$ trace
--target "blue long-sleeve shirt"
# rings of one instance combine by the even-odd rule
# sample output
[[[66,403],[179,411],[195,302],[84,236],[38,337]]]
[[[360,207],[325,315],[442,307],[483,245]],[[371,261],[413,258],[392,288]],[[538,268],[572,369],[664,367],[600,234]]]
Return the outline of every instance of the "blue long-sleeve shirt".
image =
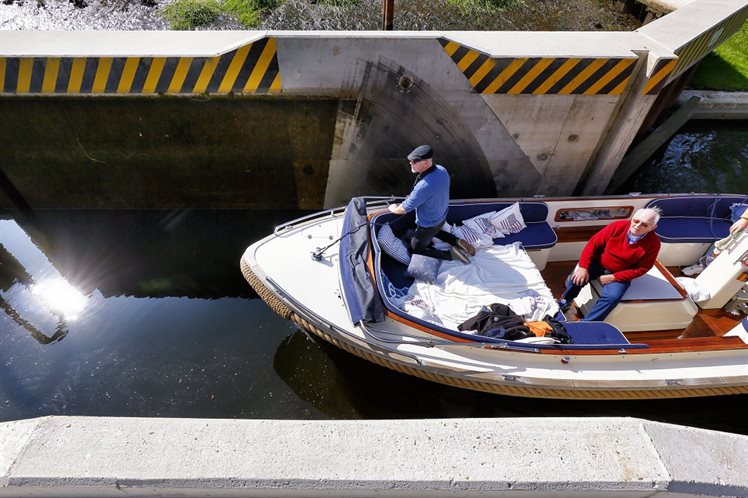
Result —
[[[448,209],[450,181],[449,174],[442,165],[434,165],[430,170],[423,173],[411,192],[402,204],[403,209],[407,212],[415,210],[416,214],[416,225],[424,227],[431,227],[443,224],[446,219]]]

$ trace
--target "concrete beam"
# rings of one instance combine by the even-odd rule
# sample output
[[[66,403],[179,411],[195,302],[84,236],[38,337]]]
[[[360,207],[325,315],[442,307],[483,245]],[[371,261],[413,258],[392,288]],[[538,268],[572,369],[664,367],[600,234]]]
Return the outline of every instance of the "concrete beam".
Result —
[[[748,480],[743,463],[748,459],[748,437],[626,418],[554,418],[334,421],[235,420],[73,417],[47,417],[0,424],[0,496],[161,496],[379,496],[436,497],[440,496],[629,497],[748,496]]]
[[[723,119],[748,120],[748,92],[728,92],[696,90],[685,90],[681,94],[678,100],[680,105],[686,102],[694,96],[701,98],[690,119],[722,120]]]

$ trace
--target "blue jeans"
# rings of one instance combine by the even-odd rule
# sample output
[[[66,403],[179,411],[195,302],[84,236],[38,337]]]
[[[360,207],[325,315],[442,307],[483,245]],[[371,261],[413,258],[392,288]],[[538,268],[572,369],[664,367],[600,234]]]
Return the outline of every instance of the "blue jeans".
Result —
[[[630,286],[630,282],[620,282],[616,281],[606,285],[603,285],[601,294],[598,300],[591,310],[583,319],[585,321],[599,321],[604,320],[617,304]],[[577,297],[579,293],[584,286],[578,286],[571,281],[571,274],[566,280],[566,289],[562,296],[565,301],[570,302]],[[593,261],[589,269],[589,281],[594,280],[605,274],[611,274],[611,272],[602,267],[599,263]]]

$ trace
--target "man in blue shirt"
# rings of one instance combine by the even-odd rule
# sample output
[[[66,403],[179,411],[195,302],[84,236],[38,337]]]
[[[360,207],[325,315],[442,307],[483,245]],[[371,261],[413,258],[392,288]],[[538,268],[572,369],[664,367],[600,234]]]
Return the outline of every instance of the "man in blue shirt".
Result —
[[[416,229],[411,241],[411,246],[413,254],[420,254],[446,260],[458,260],[469,264],[469,256],[474,255],[475,251],[474,247],[463,239],[459,239],[452,234],[442,230],[448,212],[450,177],[444,166],[432,164],[433,150],[430,145],[421,145],[415,149],[407,156],[412,172],[418,174],[413,189],[402,204],[391,204],[388,209],[394,214],[401,215],[415,210],[416,218]],[[450,251],[439,250],[433,247],[432,241],[435,236],[451,245]]]

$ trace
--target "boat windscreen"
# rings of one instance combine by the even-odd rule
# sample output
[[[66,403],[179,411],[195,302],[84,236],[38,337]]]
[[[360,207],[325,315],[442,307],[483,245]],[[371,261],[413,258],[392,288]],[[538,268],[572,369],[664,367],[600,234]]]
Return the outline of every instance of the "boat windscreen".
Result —
[[[367,261],[369,248],[368,231],[368,222],[365,199],[361,198],[352,198],[345,211],[341,236],[339,264],[340,276],[343,297],[352,322],[357,323],[361,321],[372,322],[380,322],[384,320],[384,308],[376,288],[368,272]]]

